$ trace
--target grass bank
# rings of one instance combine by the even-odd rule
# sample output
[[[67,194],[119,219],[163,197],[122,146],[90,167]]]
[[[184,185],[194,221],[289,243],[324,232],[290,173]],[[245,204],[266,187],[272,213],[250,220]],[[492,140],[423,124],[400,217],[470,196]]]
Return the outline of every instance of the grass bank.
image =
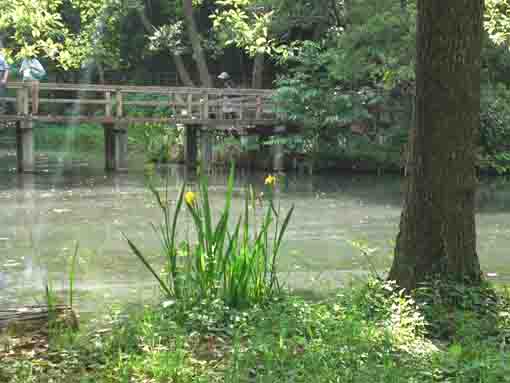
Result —
[[[66,331],[50,332],[47,345],[38,349],[14,348],[0,357],[0,381],[5,382],[79,382],[112,383],[145,382],[453,382],[508,382],[510,351],[507,346],[508,300],[502,295],[494,295],[490,288],[466,288],[450,284],[443,287],[450,290],[451,302],[435,301],[433,288],[423,289],[416,297],[407,297],[392,284],[371,280],[365,285],[338,290],[336,295],[320,301],[308,301],[294,295],[283,294],[246,309],[235,309],[227,306],[220,300],[204,300],[194,303],[164,299],[160,305],[116,310],[91,327],[84,327],[77,333]]]

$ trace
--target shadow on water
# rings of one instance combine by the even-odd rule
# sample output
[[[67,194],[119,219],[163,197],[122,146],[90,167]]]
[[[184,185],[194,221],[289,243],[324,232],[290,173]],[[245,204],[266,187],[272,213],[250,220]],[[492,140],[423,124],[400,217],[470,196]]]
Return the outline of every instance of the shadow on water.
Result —
[[[150,254],[157,255],[159,244],[149,224],[158,219],[158,211],[146,185],[148,179],[144,172],[143,159],[133,157],[130,161],[130,172],[122,174],[105,174],[101,155],[63,162],[57,153],[38,154],[36,173],[19,175],[11,170],[16,157],[6,156],[0,161],[0,208],[4,217],[0,223],[0,304],[33,303],[33,296],[41,293],[45,283],[50,279],[57,290],[67,289],[67,266],[77,240],[80,244],[78,279],[76,285],[78,304],[92,310],[114,300],[134,300],[149,299],[154,296],[155,288],[150,275],[129,251],[120,232],[124,232]],[[370,261],[380,269],[388,266],[398,226],[402,194],[401,178],[394,176],[378,176],[347,174],[329,174],[310,176],[290,174],[279,182],[277,194],[283,208],[296,204],[295,214],[288,231],[279,264],[282,277],[293,288],[305,291],[331,288],[366,276],[367,262],[348,241],[361,240],[377,250]],[[504,280],[510,274],[507,251],[510,247],[510,183],[492,180],[483,180],[477,195],[478,207],[479,252],[484,268]],[[196,174],[180,166],[161,166],[156,169],[151,181],[161,185],[167,174],[170,191],[175,195],[182,182],[194,186]],[[236,178],[234,208],[240,212],[244,187],[252,184],[257,193],[263,191],[265,174],[239,171]],[[226,185],[226,175],[223,170],[210,174],[210,194],[213,207],[222,207]],[[191,223],[183,218],[180,229],[182,236],[190,236]]]

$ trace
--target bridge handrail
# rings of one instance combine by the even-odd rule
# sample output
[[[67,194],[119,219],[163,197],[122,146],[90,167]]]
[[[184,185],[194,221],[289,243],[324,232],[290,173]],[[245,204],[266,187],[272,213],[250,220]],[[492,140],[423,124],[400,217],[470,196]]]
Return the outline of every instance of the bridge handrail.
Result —
[[[273,90],[263,89],[227,88],[208,88],[186,87],[141,86],[129,85],[114,85],[92,84],[58,83],[40,83],[38,87],[42,90],[80,91],[87,92],[113,92],[120,91],[124,93],[131,93],[166,94],[170,93],[179,94],[188,94],[235,95],[252,95],[271,96],[274,92]],[[19,89],[27,85],[22,82],[9,82],[6,88],[13,89]]]
[[[281,117],[277,112],[272,98],[273,90],[262,89],[206,88],[117,85],[41,83],[38,89],[44,91],[57,91],[59,94],[52,94],[51,98],[45,97],[39,97],[38,104],[64,104],[77,106],[72,115],[81,119],[92,119],[91,112],[98,118],[107,123],[113,118],[119,121],[133,121],[134,116],[127,111],[126,107],[134,106],[143,107],[170,107],[171,113],[167,116],[162,116],[164,120],[174,120],[179,119],[217,122],[228,117],[241,121],[276,121]],[[0,100],[14,103],[16,113],[10,116],[19,121],[19,116],[30,117],[30,103],[35,102],[31,95],[30,85],[20,82],[8,82],[8,88],[16,90],[16,97],[2,97]],[[35,117],[41,121],[46,120],[63,121],[69,119],[57,108],[49,108],[47,117],[40,114]],[[154,99],[138,99],[129,97],[129,93],[163,97]],[[96,105],[95,109],[81,109],[79,105]],[[79,93],[67,96],[59,91],[71,91]],[[9,115],[2,115],[0,119],[5,120]],[[143,117],[150,121],[152,117]]]

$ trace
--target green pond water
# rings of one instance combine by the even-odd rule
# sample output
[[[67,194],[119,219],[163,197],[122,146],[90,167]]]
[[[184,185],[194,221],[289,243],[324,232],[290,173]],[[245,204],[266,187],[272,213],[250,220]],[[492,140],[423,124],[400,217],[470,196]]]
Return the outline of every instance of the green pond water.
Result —
[[[131,158],[129,172],[124,174],[105,174],[102,155],[90,155],[75,161],[66,153],[38,154],[36,174],[16,175],[14,153],[5,150],[0,155],[0,305],[32,304],[42,296],[43,287],[49,281],[54,289],[63,293],[67,287],[68,264],[77,240],[79,244],[79,264],[76,284],[77,300],[84,310],[94,310],[112,302],[149,299],[158,293],[150,275],[130,252],[121,232],[133,239],[144,251],[156,255],[159,243],[149,223],[159,221],[159,212],[146,185],[147,179],[142,158]],[[284,210],[295,204],[295,213],[289,227],[279,265],[282,278],[290,287],[300,289],[318,289],[337,286],[367,274],[368,262],[349,241],[363,241],[374,250],[370,262],[381,271],[389,265],[401,207],[401,178],[395,175],[381,176],[345,174],[305,175],[290,174],[279,185],[277,196]],[[477,197],[478,248],[484,270],[497,280],[505,282],[510,276],[510,184],[500,177],[481,181]],[[175,196],[182,182],[196,183],[196,176],[179,166],[168,166],[157,169],[155,179],[161,185],[167,173],[170,195]],[[241,211],[244,188],[249,185],[262,192],[265,174],[238,172],[236,180],[234,210]],[[223,206],[227,175],[223,171],[210,175],[210,194],[214,208]],[[181,222],[180,236],[192,235],[190,222],[184,216]],[[150,259],[159,264],[155,256]]]

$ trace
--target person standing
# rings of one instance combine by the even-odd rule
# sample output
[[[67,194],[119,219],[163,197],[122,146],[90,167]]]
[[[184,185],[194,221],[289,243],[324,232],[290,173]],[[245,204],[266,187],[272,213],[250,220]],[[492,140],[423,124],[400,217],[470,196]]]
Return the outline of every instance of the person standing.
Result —
[[[31,88],[32,104],[32,114],[38,114],[39,98],[39,79],[43,77],[46,73],[46,72],[41,64],[38,59],[33,57],[23,59],[21,65],[20,70],[23,76],[23,82],[29,84]]]
[[[222,113],[225,119],[235,119],[234,105],[231,99],[234,97],[225,95],[223,97],[222,109]],[[223,72],[217,77],[221,82],[221,87],[225,89],[231,89],[235,87],[233,82],[230,76],[227,72]]]
[[[9,66],[3,54],[1,52],[0,55],[0,97],[6,97],[7,93],[7,87],[6,89],[8,79],[9,71]],[[7,109],[6,106],[6,101],[4,100],[0,100],[0,114],[5,114]]]

